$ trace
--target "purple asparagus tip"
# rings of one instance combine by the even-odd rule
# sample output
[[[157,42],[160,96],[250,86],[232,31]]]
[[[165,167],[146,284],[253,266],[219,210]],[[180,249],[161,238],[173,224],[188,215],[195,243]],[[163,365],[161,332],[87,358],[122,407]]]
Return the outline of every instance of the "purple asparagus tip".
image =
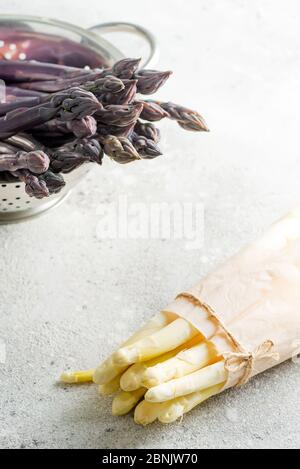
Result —
[[[137,70],[139,66],[141,59],[142,58],[133,59],[135,58],[124,58],[126,59],[122,59],[115,64],[112,69],[113,74],[122,79],[131,79],[134,74]]]
[[[141,159],[141,158],[137,151],[132,144],[127,138],[123,137],[110,136],[104,137],[103,141],[104,147],[104,151],[111,159],[120,164],[124,164],[135,161]]]
[[[133,145],[139,154],[139,155],[143,157],[143,159],[152,159],[162,155],[162,153],[154,141],[147,138],[145,136],[139,135],[134,132],[133,132],[130,138],[131,142],[132,140]]]
[[[34,151],[27,153],[26,159],[28,164],[27,168],[33,173],[37,174],[41,174],[47,171],[49,167],[50,163],[50,160],[48,155],[42,151]]]
[[[180,126],[186,130],[193,131],[203,131],[208,132],[209,130],[205,121],[203,117],[197,112],[185,107],[178,105],[174,103],[170,102],[163,103],[159,102],[158,104],[168,113],[168,117],[173,120],[176,120]]]
[[[86,138],[91,137],[95,135],[97,131],[97,123],[95,119],[91,116],[87,116],[81,119],[75,119],[67,123],[69,128],[77,138]]]
[[[160,134],[160,130],[156,127],[150,122],[143,122],[139,120],[138,120],[134,128],[135,132],[139,135],[146,137],[146,138],[151,140],[157,144],[160,140],[161,135]]]
[[[102,105],[98,101],[96,102],[95,100],[83,97],[79,97],[75,98],[71,98],[64,100],[62,105],[63,109],[60,113],[60,118],[64,121],[69,121],[75,119],[81,119],[87,116],[91,116],[98,110],[102,109]]]
[[[74,146],[74,151],[79,154],[88,159],[99,164],[101,164],[103,156],[102,148],[99,142],[95,139],[81,139],[83,140],[78,140],[78,141]]]
[[[45,181],[37,179],[39,178],[28,171],[24,171],[20,178],[24,183],[25,181],[25,190],[27,194],[31,197],[34,197],[38,199],[41,199],[45,197],[48,197],[50,194]]]
[[[153,122],[159,121],[167,117],[169,117],[169,115],[167,111],[161,107],[159,103],[152,101],[142,101],[143,107],[143,109],[140,116],[141,118],[148,121]]]
[[[159,88],[165,83],[172,73],[171,71],[161,72],[154,71],[148,70],[140,70],[135,76],[138,80],[137,89],[139,93],[146,95],[152,94],[158,91]]]
[[[100,78],[92,82],[86,84],[85,87],[86,90],[91,92],[98,96],[104,93],[113,93],[111,94],[119,93],[124,89],[124,85],[122,80],[112,75],[107,75],[106,77]]]
[[[66,184],[63,178],[60,174],[56,174],[49,170],[39,177],[40,184],[42,182],[44,182],[45,183],[48,190],[50,194],[55,194],[59,193]]]
[[[112,125],[116,126],[125,127],[136,122],[142,111],[143,107],[142,103],[137,102],[132,104],[124,105],[109,105],[95,114],[95,117],[98,122],[103,123],[107,125]]]
[[[124,88],[120,93],[116,94],[112,94],[110,93],[106,95],[104,95],[105,102],[109,103],[110,104],[120,105],[131,104],[134,99],[136,95],[137,91],[137,80],[124,80]]]

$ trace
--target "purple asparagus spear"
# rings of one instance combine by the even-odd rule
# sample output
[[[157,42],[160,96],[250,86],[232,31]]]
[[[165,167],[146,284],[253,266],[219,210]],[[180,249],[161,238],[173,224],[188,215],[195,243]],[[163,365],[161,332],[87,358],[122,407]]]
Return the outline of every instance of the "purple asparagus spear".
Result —
[[[137,91],[137,80],[123,80],[124,89],[118,93],[105,93],[97,97],[104,104],[108,104],[123,105],[132,103],[136,95]]]
[[[40,178],[38,178],[40,182],[44,181],[48,190],[50,195],[59,193],[63,188],[66,184],[64,179],[61,174],[56,174],[49,170],[38,177]]]
[[[168,112],[163,109],[158,103],[150,101],[138,101],[143,103],[143,108],[140,117],[145,120],[152,122],[160,121],[161,120],[169,116]]]
[[[119,78],[124,79],[131,79],[137,70],[141,60],[140,58],[136,59],[129,58],[125,58],[115,63],[111,70],[113,74]]]
[[[133,131],[129,139],[139,154],[144,159],[152,159],[162,155],[161,151],[160,150],[154,141],[149,139],[134,132]]]
[[[27,108],[28,107],[32,107],[40,104],[40,98],[38,97],[23,97],[20,99],[18,99],[4,103],[0,103],[0,116],[4,116],[10,112],[20,108],[21,107]]]
[[[122,80],[116,77],[111,75],[107,75],[107,76],[90,81],[86,82],[83,87],[86,90],[92,92],[95,96],[100,97],[105,93],[114,94],[118,94],[124,90],[125,86]]]
[[[39,126],[35,127],[32,131],[35,135],[39,135],[45,137],[51,137],[61,136],[67,134],[73,133],[75,137],[80,138],[84,138],[91,137],[95,135],[97,131],[97,123],[95,119],[91,116],[87,116],[81,119],[74,119],[74,120],[65,122],[57,118],[49,121]]]
[[[67,123],[71,132],[78,138],[85,138],[92,137],[96,134],[97,130],[97,121],[91,116],[87,116],[80,119],[74,119],[74,120]]]
[[[23,169],[24,170],[20,170],[10,173],[15,177],[19,179],[20,181],[25,183],[25,191],[30,197],[34,197],[38,199],[41,199],[50,195],[49,189],[48,189],[45,180],[39,180],[39,178],[28,171]]]
[[[48,136],[50,139],[51,135],[53,138],[71,133],[70,126],[71,122],[73,121],[67,122],[63,121],[58,118],[55,118],[51,120],[35,127],[30,131],[38,138],[38,136]]]
[[[80,119],[92,114],[103,107],[93,94],[79,88],[73,88],[66,92],[54,94],[48,102],[29,108],[12,111],[4,117],[0,118],[0,139],[7,138],[16,133],[33,128],[57,117],[64,121],[69,121],[75,119]]]
[[[51,163],[51,170],[56,173],[62,172],[63,173],[69,173],[83,164],[89,162],[97,163],[101,165],[103,156],[103,152],[101,146],[97,140],[93,139],[88,140],[86,139],[81,139],[65,145],[54,150],[50,153]]]
[[[7,138],[13,135],[18,132],[26,130],[52,119],[57,115],[60,110],[60,107],[55,107],[51,102],[46,105],[41,105],[35,106],[31,108],[23,108],[7,113],[5,117],[0,118],[0,138]]]
[[[61,78],[71,78],[82,73],[82,69],[46,63],[31,61],[14,61],[0,60],[0,78],[5,81],[12,82],[45,81]]]
[[[135,122],[133,122],[128,125],[123,127],[111,125],[100,124],[97,129],[97,133],[100,138],[105,137],[110,135],[118,137],[128,137],[132,132],[135,126]]]
[[[0,141],[0,157],[1,159],[1,155],[13,154],[21,150],[12,144],[14,143],[12,142],[4,141]]]
[[[28,152],[38,150],[44,151],[45,147],[31,135],[23,133],[18,133],[6,139],[4,143],[7,144],[11,145],[15,148],[17,148],[17,150],[15,151],[22,150]]]
[[[27,169],[31,172],[36,174],[40,174],[45,172],[49,167],[50,162],[49,158],[47,154],[41,151],[35,151],[29,152],[19,151],[12,154],[4,154],[0,155],[0,171],[9,171],[13,172],[17,171],[21,169]]]
[[[161,133],[160,135],[160,130],[151,123],[149,122],[142,122],[139,119],[135,125],[134,130],[138,135],[142,135],[148,139],[152,140],[156,143],[160,142]]]
[[[47,190],[49,194],[62,189],[64,182],[57,173],[72,171],[85,162],[94,162],[101,164],[104,152],[116,162],[126,163],[140,159],[151,159],[161,154],[156,144],[160,138],[160,131],[151,123],[166,118],[174,119],[184,129],[198,131],[208,131],[207,127],[202,117],[196,112],[175,104],[153,100],[135,100],[137,92],[144,94],[151,94],[158,90],[168,78],[171,72],[159,72],[152,70],[137,70],[140,61],[136,59],[123,59],[109,69],[99,70],[71,70],[59,71],[56,77],[51,66],[48,77],[43,64],[35,68],[33,76],[22,82],[33,63],[28,64],[17,78],[20,82],[11,83],[7,93],[8,102],[0,105],[0,139],[6,140],[0,144],[0,161],[2,153],[2,177],[9,177],[10,172],[26,182],[27,192],[38,197],[45,196]],[[50,156],[50,168],[35,180],[33,170],[40,171],[30,165],[26,153],[39,152]],[[34,137],[22,134],[23,130],[32,132]],[[6,74],[12,73],[13,69],[6,68]],[[35,91],[40,89],[46,92]],[[91,139],[94,135],[97,140]]]
[[[20,86],[23,89],[29,90],[40,91],[46,93],[53,93],[64,90],[68,89],[68,88],[81,86],[88,82],[90,82],[102,77],[102,72],[92,72],[82,72],[81,74],[74,77],[55,80],[45,81],[38,81],[21,83]]]
[[[23,89],[19,87],[15,86],[6,86],[6,94],[12,96],[16,98],[33,97],[42,97],[47,95],[48,94],[44,93],[38,91]],[[0,74],[1,76],[1,71]]]
[[[141,157],[136,150],[132,144],[127,138],[123,137],[110,136],[105,137],[101,138],[101,142],[103,145],[104,153],[110,157],[114,161],[120,164],[124,164],[132,162],[141,159]]]
[[[136,122],[143,109],[143,103],[137,103],[125,105],[109,105],[102,109],[96,112],[94,116],[98,122],[103,123],[107,125],[114,125],[122,127],[127,126]]]
[[[137,89],[139,93],[146,95],[153,94],[165,83],[172,73],[171,71],[161,72],[156,71],[152,70],[148,70],[144,69],[145,70],[139,70],[134,76],[138,81],[137,85]]]
[[[168,113],[168,117],[173,120],[176,120],[180,126],[186,130],[195,131],[209,131],[209,130],[202,116],[197,112],[182,106],[175,104],[171,102],[157,102],[158,105]]]
[[[124,90],[126,87],[121,80],[113,76],[109,76],[92,81],[88,81],[80,86],[80,89],[93,93],[97,97],[106,96],[110,96],[114,97],[114,95],[119,93]],[[53,93],[50,94],[40,93],[36,96],[21,97],[16,101],[0,104],[0,116],[4,115],[13,110],[22,107],[31,107],[51,101],[54,95]],[[71,89],[68,85],[62,87],[55,94],[57,96],[67,97]],[[134,90],[128,84],[126,91],[120,98],[120,100],[124,99],[130,99],[130,95]],[[78,89],[78,87],[73,87],[74,89]]]

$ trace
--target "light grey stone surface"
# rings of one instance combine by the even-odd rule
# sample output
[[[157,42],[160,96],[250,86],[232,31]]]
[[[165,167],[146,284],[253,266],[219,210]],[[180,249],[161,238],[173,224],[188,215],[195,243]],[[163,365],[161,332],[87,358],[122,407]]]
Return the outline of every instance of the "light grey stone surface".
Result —
[[[170,0],[146,2],[135,0],[109,2],[68,0],[27,1],[0,0],[0,13],[24,13],[56,17],[88,27],[96,22],[118,20],[137,22],[153,30],[160,44],[161,54],[158,66],[163,69],[173,69],[175,74],[159,95],[201,110],[212,131],[204,136],[185,133],[171,123],[163,123],[165,156],[154,161],[123,167],[107,162],[88,176],[61,207],[36,220],[23,224],[0,227],[1,258],[0,263],[0,344],[6,347],[6,362],[0,364],[0,447],[16,448],[300,448],[300,442],[300,365],[287,363],[259,377],[242,389],[227,392],[195,410],[181,422],[168,426],[155,425],[144,429],[135,425],[131,416],[116,418],[110,415],[110,400],[99,398],[94,386],[64,387],[54,384],[63,369],[94,366],[143,321],[167,303],[177,292],[198,280],[202,275],[259,233],[267,225],[298,202],[300,197],[299,129],[300,125],[300,68],[299,1],[289,0],[283,4],[278,0],[206,0]],[[205,242],[200,250],[189,249],[185,240],[103,240],[96,235],[100,217],[99,208],[118,201],[126,193],[130,201],[145,203],[183,201],[202,202],[205,209]],[[133,41],[129,41],[132,48],[127,54],[136,55]]]

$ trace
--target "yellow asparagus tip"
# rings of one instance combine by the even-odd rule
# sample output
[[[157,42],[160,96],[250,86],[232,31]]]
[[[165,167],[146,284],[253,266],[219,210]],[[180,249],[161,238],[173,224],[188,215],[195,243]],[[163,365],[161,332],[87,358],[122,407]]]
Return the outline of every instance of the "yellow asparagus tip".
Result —
[[[69,384],[87,383],[93,381],[93,376],[95,371],[94,369],[90,369],[90,370],[79,371],[71,372],[65,372],[61,374],[60,379],[61,382]]]

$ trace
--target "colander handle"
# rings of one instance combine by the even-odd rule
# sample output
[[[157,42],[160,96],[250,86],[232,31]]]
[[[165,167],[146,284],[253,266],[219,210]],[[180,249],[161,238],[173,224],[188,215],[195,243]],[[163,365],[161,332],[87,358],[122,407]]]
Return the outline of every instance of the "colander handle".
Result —
[[[136,24],[127,22],[108,22],[106,23],[102,23],[89,28],[89,30],[95,33],[102,34],[118,32],[125,32],[130,33],[143,38],[146,43],[147,41],[149,48],[149,56],[142,61],[142,66],[153,66],[157,61],[159,52],[158,51],[157,42],[153,34],[145,28]]]

